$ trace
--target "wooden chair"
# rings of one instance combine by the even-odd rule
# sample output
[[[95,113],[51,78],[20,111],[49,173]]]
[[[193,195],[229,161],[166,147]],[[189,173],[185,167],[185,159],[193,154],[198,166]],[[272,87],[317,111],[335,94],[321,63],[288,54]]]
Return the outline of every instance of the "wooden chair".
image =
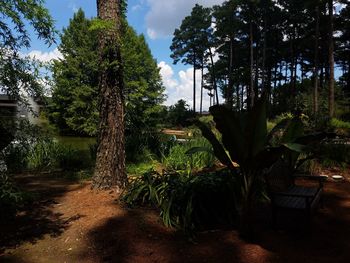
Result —
[[[323,183],[327,177],[301,174],[293,174],[293,172],[283,160],[280,160],[275,163],[265,175],[265,179],[267,184],[267,190],[271,201],[273,222],[275,226],[276,222],[277,212],[281,210],[292,210],[304,212],[307,218],[310,219],[314,211],[318,208],[320,203],[322,207],[322,201]],[[299,178],[315,180],[318,182],[318,186],[313,187],[296,185],[294,181]]]

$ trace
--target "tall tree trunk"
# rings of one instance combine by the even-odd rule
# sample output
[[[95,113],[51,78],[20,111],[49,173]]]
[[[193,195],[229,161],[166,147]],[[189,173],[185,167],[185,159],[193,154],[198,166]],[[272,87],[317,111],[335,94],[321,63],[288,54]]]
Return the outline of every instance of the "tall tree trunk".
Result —
[[[297,58],[295,50],[295,31],[296,29],[294,24],[293,30],[293,34],[292,36],[290,50],[291,48],[291,69],[290,67],[291,74],[291,78],[290,82],[291,88],[291,109],[294,110],[295,110],[296,102],[296,93],[297,95],[296,88],[296,72],[297,62]]]
[[[266,13],[264,16],[264,22],[263,37],[264,35],[263,44],[263,48],[262,65],[262,90],[264,91],[266,88],[266,82],[265,84],[266,76],[266,68],[265,70],[266,64],[266,56],[267,38],[267,32],[266,34],[267,26],[267,22]]]
[[[196,54],[194,51],[193,60],[193,112],[196,113]]]
[[[318,104],[318,89],[319,81],[318,77],[319,63],[319,56],[318,58],[319,50],[319,37],[320,33],[319,26],[319,19],[320,15],[319,8],[318,5],[315,10],[316,14],[316,20],[315,18],[316,23],[315,28],[315,37],[314,54],[314,58],[313,77],[314,84],[313,91],[313,113],[315,116],[318,112],[319,105]]]
[[[244,107],[244,90],[245,88],[244,83],[241,87],[240,97],[241,107],[241,111],[243,111]]]
[[[347,78],[347,92],[350,96],[350,59],[349,57],[348,63]]]
[[[286,62],[285,67],[285,76],[284,81],[285,79],[285,84],[289,83],[288,82],[288,63],[286,59],[285,64]]]
[[[241,108],[240,97],[240,84],[238,83],[236,87],[236,98],[237,96],[236,102],[237,104],[236,105],[237,111],[240,111],[241,110],[240,106]]]
[[[272,70],[271,65],[268,65],[268,69],[267,70],[268,74],[267,75],[267,79],[265,85],[265,90],[266,90],[269,102],[272,100],[270,100],[271,96],[271,90],[272,74]]]
[[[283,85],[282,84],[283,69],[283,64],[281,60],[280,64],[279,75],[279,86]]]
[[[303,87],[305,75],[305,69],[303,65],[303,54],[301,54],[299,64],[300,62],[300,69],[301,73],[300,78],[301,76],[301,83]]]
[[[99,128],[98,145],[95,170],[93,178],[93,187],[99,189],[108,189],[112,187],[120,191],[126,187],[127,183],[127,178],[125,170],[125,149],[124,126],[124,106],[123,83],[123,73],[120,49],[120,37],[121,26],[120,15],[121,10],[119,8],[120,4],[118,0],[97,0],[98,17],[103,21],[110,22],[113,26],[106,29],[100,34],[99,41],[99,50],[100,54],[99,69],[99,93],[100,97],[99,112]]]
[[[235,37],[231,36],[230,43],[230,48],[229,67],[229,81],[227,90],[226,95],[227,107],[230,109],[232,109],[233,105],[233,38]]]
[[[334,52],[333,31],[333,0],[329,0],[328,2],[329,14],[329,33],[328,31],[329,37],[329,48],[328,52],[329,64],[329,84],[328,82],[329,88],[328,104],[329,108],[329,117],[334,117]]]
[[[211,47],[209,47],[209,53],[211,62],[212,70],[212,76],[213,86],[215,91],[216,97],[216,104],[219,104],[219,101],[217,89],[216,76],[214,62],[213,55],[211,49]]]
[[[324,71],[324,65],[322,62],[320,69],[321,70],[320,74],[320,78],[319,82],[320,81],[319,85],[322,90],[324,87],[324,78],[325,80]]]
[[[274,81],[273,90],[275,90],[277,86],[277,78],[278,68],[278,64],[276,64],[274,70]]]
[[[253,23],[254,22],[250,21],[250,81],[249,94],[248,99],[249,97],[248,103],[248,107],[253,107],[255,99],[254,80],[254,56],[253,37]]]
[[[255,55],[256,57],[254,65],[255,66],[254,83],[254,88],[255,100],[256,100],[259,95],[259,47],[257,42],[255,46],[256,47],[255,51],[256,49]],[[255,101],[253,102],[255,103]]]
[[[203,92],[204,80],[203,76],[204,66],[202,61],[201,74],[201,87],[200,102],[200,114],[202,114],[203,98]]]

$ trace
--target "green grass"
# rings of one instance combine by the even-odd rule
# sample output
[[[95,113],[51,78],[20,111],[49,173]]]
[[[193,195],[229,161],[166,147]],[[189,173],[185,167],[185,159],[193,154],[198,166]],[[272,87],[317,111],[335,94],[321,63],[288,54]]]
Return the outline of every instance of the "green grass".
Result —
[[[343,121],[339,119],[333,118],[332,118],[330,123],[332,127],[337,128],[345,129],[349,129],[350,131],[350,122]]]
[[[187,151],[194,147],[203,147],[208,149],[212,149],[211,144],[207,140],[202,137],[197,137],[181,144],[179,143],[175,145],[170,149],[169,154],[162,157],[162,163],[167,169],[176,171],[183,170],[201,169],[206,167],[210,167],[214,164],[215,160],[215,156],[211,153],[207,151],[198,152],[193,154],[187,154]]]
[[[141,175],[151,170],[154,170],[156,167],[157,162],[155,161],[143,161],[145,162],[135,163],[128,163],[126,166],[126,170],[128,175]]]
[[[330,125],[335,131],[338,135],[349,136],[350,136],[350,122],[347,122],[339,119],[333,118],[332,118],[330,122]]]

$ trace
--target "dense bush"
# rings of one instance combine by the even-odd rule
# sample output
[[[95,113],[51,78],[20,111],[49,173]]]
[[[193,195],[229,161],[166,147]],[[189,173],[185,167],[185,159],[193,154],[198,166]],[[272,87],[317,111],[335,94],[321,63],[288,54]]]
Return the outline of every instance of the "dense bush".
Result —
[[[26,193],[22,191],[17,187],[15,185],[6,174],[4,171],[0,172],[0,222],[3,221],[8,220],[14,216],[15,216],[17,209],[27,201],[30,199],[30,196]]]
[[[231,224],[235,221],[237,213],[235,202],[234,177],[226,171],[199,175],[182,175],[175,173],[169,173],[161,174],[151,171],[135,179],[128,190],[123,199],[129,206],[142,205],[146,204],[155,206],[160,209],[160,215],[165,225],[182,229],[189,234],[198,229],[203,228],[211,227],[218,224]]]
[[[344,169],[350,165],[350,145],[343,142],[335,143],[329,142],[331,143],[322,144],[317,152],[317,159],[312,161],[307,164],[307,169],[311,170],[321,170],[325,168],[333,168],[337,167],[343,169]]]
[[[79,151],[55,141],[52,139],[46,139],[39,141],[33,145],[28,154],[27,157],[28,168],[38,170],[58,168],[65,170],[76,170],[84,166],[84,155]]]
[[[26,156],[27,156],[32,146],[38,141],[42,138],[46,136],[41,129],[37,126],[31,124],[28,120],[23,119],[19,119],[16,121],[12,121],[6,124],[5,128],[13,133],[13,137],[11,142],[2,152],[4,160],[9,171],[17,172],[21,171],[26,168],[27,164]]]
[[[188,120],[194,117],[194,116],[193,112],[189,110],[189,106],[185,101],[181,99],[175,104],[169,107],[167,117],[167,121],[170,125],[175,126],[187,126],[190,124]]]

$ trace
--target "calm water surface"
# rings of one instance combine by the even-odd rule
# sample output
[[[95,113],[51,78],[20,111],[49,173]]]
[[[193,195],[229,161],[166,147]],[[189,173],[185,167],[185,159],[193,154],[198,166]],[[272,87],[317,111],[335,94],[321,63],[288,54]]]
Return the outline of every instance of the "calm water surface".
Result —
[[[90,146],[96,143],[96,138],[92,137],[84,137],[66,136],[55,136],[55,137],[60,143],[71,146],[73,148],[79,150],[88,150]]]

